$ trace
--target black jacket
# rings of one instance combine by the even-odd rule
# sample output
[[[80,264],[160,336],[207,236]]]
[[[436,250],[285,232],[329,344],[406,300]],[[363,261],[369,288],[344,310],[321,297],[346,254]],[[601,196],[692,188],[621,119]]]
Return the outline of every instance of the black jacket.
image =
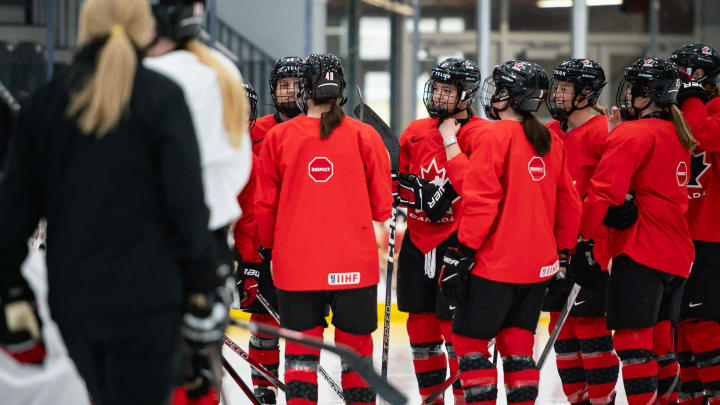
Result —
[[[18,130],[11,138],[7,170],[0,186],[0,287],[4,288],[16,281],[27,252],[27,242],[40,218],[47,218],[47,258],[50,307],[54,318],[80,317],[92,321],[166,308],[179,309],[185,282],[188,289],[206,291],[217,285],[214,269],[216,249],[208,229],[208,211],[204,203],[198,148],[191,118],[180,88],[165,77],[146,69],[138,62],[129,108],[118,126],[103,137],[83,135],[72,120],[65,118],[70,89],[76,89],[92,69],[98,47],[88,46],[78,56],[69,70],[51,81],[27,100],[18,120]]]

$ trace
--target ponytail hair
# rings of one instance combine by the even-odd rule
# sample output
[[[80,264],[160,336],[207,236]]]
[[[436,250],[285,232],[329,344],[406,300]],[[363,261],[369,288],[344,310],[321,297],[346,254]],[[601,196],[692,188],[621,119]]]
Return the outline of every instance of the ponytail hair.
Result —
[[[200,62],[213,69],[216,73],[221,91],[223,111],[223,120],[225,128],[228,132],[231,145],[238,150],[243,142],[242,138],[247,128],[249,105],[242,83],[222,61],[215,57],[207,46],[196,40],[192,39],[185,44],[185,48],[196,56]]]
[[[678,138],[682,144],[688,151],[692,151],[698,143],[694,138],[691,131],[680,110],[676,105],[672,104],[670,107],[670,112],[671,120],[675,128],[676,132]]]
[[[535,151],[538,156],[543,157],[547,152],[551,150],[551,134],[548,128],[547,128],[538,120],[536,116],[528,112],[523,112],[522,114],[524,118],[523,125],[523,129],[526,137],[531,144],[532,144]]]
[[[706,85],[705,88],[708,92],[708,98],[712,98],[720,96],[720,88],[717,84],[713,84],[711,85]]]
[[[78,90],[71,92],[69,106],[66,111],[66,116],[75,119],[80,130],[85,134],[95,133],[100,138],[116,126],[122,117],[130,101],[138,60],[135,44],[144,44],[150,36],[151,14],[149,3],[145,0],[87,0],[83,5],[79,23],[80,27],[80,43],[88,43],[96,39],[107,38],[100,49],[93,73],[82,87]]]
[[[337,104],[335,100],[330,101],[331,107],[329,111],[321,114],[321,118],[320,139],[327,139],[335,128],[340,125],[342,121],[345,116],[344,112]]]
[[[604,115],[604,108],[598,104],[597,103],[593,103],[591,106],[592,109],[596,112],[602,115]]]

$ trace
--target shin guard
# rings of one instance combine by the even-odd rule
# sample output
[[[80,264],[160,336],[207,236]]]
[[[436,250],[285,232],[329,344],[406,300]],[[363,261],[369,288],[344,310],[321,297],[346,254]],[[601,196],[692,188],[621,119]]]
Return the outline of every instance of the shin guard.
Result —
[[[675,350],[674,334],[669,321],[660,321],[654,328],[653,349],[658,367],[658,375],[657,404],[662,405],[673,404],[679,402],[680,371],[680,367],[677,361]]]
[[[613,341],[617,353],[622,365],[622,377],[629,405],[642,405],[653,404],[657,397],[658,375],[658,366],[653,351],[653,328],[642,328],[640,329],[620,329],[616,331]]]
[[[589,401],[589,393],[581,355],[580,343],[575,335],[575,330],[574,325],[575,321],[574,317],[568,316],[553,346],[556,353],[556,362],[559,375],[561,380],[563,391],[571,404],[581,404]],[[549,332],[553,331],[559,317],[560,312],[551,312],[550,317]]]
[[[720,324],[715,321],[710,321],[693,319],[686,321],[687,328],[685,334],[691,346],[697,366],[700,379],[703,385],[704,391],[710,405],[716,405],[720,404]]]
[[[615,395],[615,387],[618,379],[619,369],[619,360],[614,352],[611,333],[606,329],[606,322],[604,317],[577,317],[573,322],[575,333],[578,339],[585,376],[587,383],[590,403],[594,405],[605,405],[613,402]]]
[[[346,404],[375,404],[376,400],[376,394],[354,369],[347,364],[343,362],[341,383]],[[373,341],[371,334],[361,335],[357,335],[342,331],[336,328],[335,331],[335,343],[347,345],[356,351],[358,355],[362,357],[364,361],[372,364]]]
[[[410,313],[406,326],[413,355],[413,363],[422,401],[445,381],[447,374],[447,362],[445,354],[442,349],[443,340],[440,328],[440,323],[434,313]],[[442,395],[436,399],[435,404],[445,403]]]
[[[489,340],[472,338],[465,336],[454,334],[452,338],[453,345],[458,358],[460,371],[460,379],[465,398],[467,404],[480,405],[492,405],[496,403],[497,395],[497,370],[490,360],[490,354],[488,350]]]
[[[452,342],[452,321],[446,321],[442,320],[440,324],[442,335],[445,341],[445,345],[447,353],[449,370],[452,377],[459,369],[459,363]],[[465,397],[460,380],[459,379],[453,383],[452,387],[454,399],[454,405],[466,405]]]
[[[499,332],[496,341],[499,351],[502,355],[504,374],[505,387],[508,405],[533,405],[538,395],[539,373],[533,358],[534,336],[530,331],[515,327],[503,329]]]
[[[694,356],[689,342],[686,336],[687,332],[687,327],[686,322],[681,320],[677,326],[678,335],[677,350],[678,361],[680,366],[681,380],[679,399],[680,405],[702,405],[704,400],[703,386],[699,374]]]
[[[257,361],[275,376],[278,377],[279,361],[279,339],[274,336],[267,335],[260,333],[250,335],[249,350],[249,354],[251,358]],[[256,389],[260,387],[267,388],[276,393],[276,390],[269,381],[255,370],[251,369],[252,384]],[[275,327],[279,326],[271,316],[266,314],[252,314],[250,320],[252,322],[259,323]],[[269,403],[264,400],[263,403]]]
[[[286,397],[288,405],[313,405],[317,404],[318,397],[317,374],[320,353],[319,349],[307,347],[290,341],[286,341],[285,350],[285,371]],[[301,332],[305,335],[321,339],[323,338],[323,327],[314,327],[316,328]]]

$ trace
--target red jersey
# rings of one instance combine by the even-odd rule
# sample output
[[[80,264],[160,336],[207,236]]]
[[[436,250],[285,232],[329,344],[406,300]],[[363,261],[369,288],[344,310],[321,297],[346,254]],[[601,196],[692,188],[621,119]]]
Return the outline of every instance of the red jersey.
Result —
[[[699,146],[693,151],[691,158],[691,177],[688,183],[689,207],[687,216],[691,234],[693,240],[713,242],[720,242],[720,229],[717,225],[720,221],[720,168],[720,97],[715,97],[703,105],[699,98],[689,98],[683,103],[682,112],[692,131],[695,139],[699,142]]]
[[[233,229],[234,237],[234,244],[243,262],[248,262],[257,263],[262,262],[258,251],[260,244],[260,239],[257,230],[257,225],[255,215],[255,208],[257,173],[257,169],[258,161],[257,156],[253,153],[252,167],[248,183],[237,198],[239,204],[242,210],[242,215],[235,224]]]
[[[522,124],[516,121],[504,120],[487,126],[474,138],[473,150],[463,188],[463,214],[460,220],[458,239],[461,243],[477,250],[472,274],[495,281],[522,284],[535,283],[549,279],[559,270],[558,249],[571,248],[576,244],[581,208],[580,201],[568,170],[565,150],[561,138],[551,130],[552,148],[545,156],[539,157],[525,135]]]
[[[629,228],[622,231],[610,229],[610,252],[613,258],[625,253],[639,263],[657,270],[687,278],[694,255],[694,250],[685,216],[688,208],[687,186],[690,176],[690,152],[685,149],[678,139],[672,122],[656,118],[647,118],[627,122],[619,125],[609,135],[606,148],[592,178],[590,191],[584,201],[580,234],[586,238],[596,233],[610,205],[620,205],[629,191],[633,191],[639,219]]]
[[[299,116],[273,128],[266,136],[259,161],[258,182],[257,218],[262,245],[273,249],[273,265],[274,283],[279,289],[295,291],[333,290],[365,287],[379,283],[379,259],[372,220],[385,222],[391,215],[392,197],[389,156],[378,133],[372,127],[346,116],[327,139],[320,139],[320,119]]]
[[[579,196],[582,200],[589,191],[591,179],[603,153],[608,135],[608,129],[607,120],[604,115],[596,115],[580,126],[567,132],[563,131],[561,123],[556,120],[548,122],[546,126],[557,133],[563,141],[569,170]],[[607,270],[611,257],[609,253],[609,229],[602,225],[593,237],[595,242],[594,255],[597,262],[601,264],[602,270]]]
[[[466,124],[462,125],[457,135],[458,144],[463,153],[452,159],[454,164],[451,168],[447,161],[445,148],[438,127],[440,120],[431,118],[419,119],[411,122],[401,135],[400,141],[399,172],[416,175],[439,185],[444,184],[448,179],[456,192],[460,195],[462,190],[462,182],[467,164],[467,157],[470,153],[471,145],[470,140],[477,134],[479,129],[489,123],[485,120],[473,115]],[[459,198],[452,205],[446,214],[436,223],[431,222],[422,210],[409,208],[407,228],[409,236],[416,247],[425,254],[437,246],[457,230],[461,206]]]
[[[282,122],[278,122],[274,114],[269,114],[264,116],[257,119],[254,126],[250,132],[251,137],[252,141],[252,152],[259,157],[262,144],[268,132],[275,126]]]

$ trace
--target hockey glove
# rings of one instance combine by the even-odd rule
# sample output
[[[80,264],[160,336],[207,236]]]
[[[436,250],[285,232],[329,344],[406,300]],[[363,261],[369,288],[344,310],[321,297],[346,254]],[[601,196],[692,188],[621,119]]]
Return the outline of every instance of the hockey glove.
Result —
[[[571,259],[567,272],[568,277],[583,288],[595,290],[601,287],[602,283],[607,281],[607,272],[602,271],[600,264],[596,262],[593,255],[594,243],[593,239],[587,240],[580,239],[575,248],[575,253]]]
[[[241,298],[240,305],[240,309],[246,309],[255,301],[258,292],[260,275],[261,263],[241,263],[238,267],[238,269],[235,274],[236,286],[239,289]]]
[[[46,352],[41,332],[42,324],[38,314],[35,297],[27,282],[21,277],[14,285],[0,292],[0,348],[20,363],[31,364],[43,364]]]
[[[222,286],[209,293],[193,293],[189,294],[187,302],[186,311],[183,317],[182,328],[182,336],[191,344],[209,344],[221,341],[229,321],[230,293],[231,289],[224,286]]]
[[[219,403],[216,401],[212,401],[217,395],[217,389],[220,387],[222,375],[221,362],[220,358],[221,354],[221,347],[215,344],[204,345],[189,343],[188,345],[189,357],[185,374],[185,387],[189,401],[187,403]]]
[[[621,205],[609,207],[606,215],[603,220],[603,224],[608,227],[619,230],[624,230],[632,226],[637,221],[638,215],[638,209],[634,202],[634,196],[631,194],[627,194],[625,198],[625,202]]]
[[[409,175],[400,173],[398,178],[400,189],[399,203],[411,208],[422,210],[431,222],[437,222],[444,216],[458,195],[448,181],[444,186],[439,186],[415,175]]]
[[[678,90],[676,98],[676,102],[677,106],[681,107],[686,99],[693,97],[698,97],[704,105],[708,100],[708,94],[703,85],[695,81],[685,79],[681,84]]]
[[[438,280],[439,285],[442,292],[449,304],[454,307],[465,300],[467,293],[466,283],[468,275],[475,264],[474,259],[474,250],[465,246],[461,245],[457,248],[448,248],[443,258],[443,265]]]

